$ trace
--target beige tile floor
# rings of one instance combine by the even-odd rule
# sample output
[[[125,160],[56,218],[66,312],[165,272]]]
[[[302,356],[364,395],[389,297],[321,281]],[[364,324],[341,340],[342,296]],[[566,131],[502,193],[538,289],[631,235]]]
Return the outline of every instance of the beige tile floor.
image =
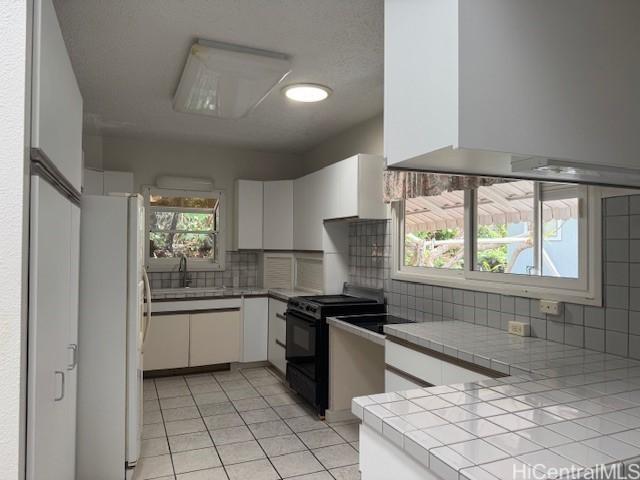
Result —
[[[187,480],[269,480],[284,479],[307,480],[360,480],[358,466],[358,423],[341,423],[331,424],[320,420],[307,409],[301,398],[288,389],[270,369],[259,367],[208,374],[147,379],[144,384],[144,419],[142,457],[136,470],[136,479]]]

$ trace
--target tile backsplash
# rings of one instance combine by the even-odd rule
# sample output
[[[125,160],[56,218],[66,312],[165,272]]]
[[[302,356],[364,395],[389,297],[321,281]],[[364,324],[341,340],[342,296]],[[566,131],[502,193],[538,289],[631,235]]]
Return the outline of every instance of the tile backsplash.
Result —
[[[565,303],[560,315],[555,316],[539,313],[538,300],[533,299],[427,285],[390,279],[390,254],[391,230],[389,221],[364,221],[352,223],[349,231],[350,259],[350,281],[354,284],[384,289],[390,313],[417,321],[446,320],[452,319],[490,326],[506,330],[509,320],[516,320],[530,324],[532,336],[599,351],[640,359],[640,195],[607,198],[603,205],[603,271],[604,307],[594,307]]]
[[[258,252],[246,252],[228,251],[226,254],[226,263],[224,271],[213,271],[191,270],[188,271],[191,281],[190,286],[199,288],[208,287],[256,287],[258,284]],[[152,289],[165,288],[176,288],[180,287],[181,274],[175,268],[174,270],[163,272],[149,272],[149,277]]]

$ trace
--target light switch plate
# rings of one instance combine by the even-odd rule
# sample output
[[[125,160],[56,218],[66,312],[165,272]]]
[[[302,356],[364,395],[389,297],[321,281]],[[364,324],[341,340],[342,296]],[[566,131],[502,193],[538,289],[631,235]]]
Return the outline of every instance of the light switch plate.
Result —
[[[514,321],[508,321],[508,333],[512,334],[525,337],[530,335],[530,325],[526,323],[522,322]]]
[[[540,313],[545,313],[551,315],[559,315],[561,310],[561,303],[557,301],[544,300],[540,300],[539,307]]]

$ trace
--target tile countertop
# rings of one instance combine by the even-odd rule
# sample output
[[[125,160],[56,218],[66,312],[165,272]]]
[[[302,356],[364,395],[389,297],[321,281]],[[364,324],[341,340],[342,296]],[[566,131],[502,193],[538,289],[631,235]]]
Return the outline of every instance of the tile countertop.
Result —
[[[182,299],[186,300],[203,299],[213,299],[221,297],[262,296],[269,295],[282,301],[286,302],[291,298],[296,296],[313,295],[316,293],[299,290],[277,289],[268,289],[252,287],[226,288],[195,288],[187,289],[178,288],[173,291],[169,291],[169,289],[163,289],[159,292],[152,291],[152,300],[158,301]]]
[[[530,337],[517,337],[500,330],[457,321],[445,321],[385,326],[386,334],[486,367],[505,372],[512,376],[474,382],[353,398],[352,412],[370,427],[445,480],[489,480],[513,478],[513,468],[526,468],[533,478],[555,478],[553,469],[574,467],[576,471],[604,464],[616,469],[640,462],[640,362],[629,359]]]

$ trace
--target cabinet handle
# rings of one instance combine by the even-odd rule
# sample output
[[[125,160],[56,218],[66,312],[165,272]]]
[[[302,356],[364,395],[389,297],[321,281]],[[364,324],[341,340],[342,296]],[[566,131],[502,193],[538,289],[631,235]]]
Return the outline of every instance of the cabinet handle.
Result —
[[[78,348],[76,344],[71,344],[67,347],[72,351],[72,363],[68,365],[67,369],[70,371],[74,369],[77,365],[77,350]]]
[[[284,314],[276,313],[276,317],[282,319],[282,320],[286,320],[286,313]]]
[[[280,346],[281,347],[286,349],[286,345],[280,341],[276,339],[275,341],[276,345]]]
[[[55,376],[60,376],[61,380],[61,393],[59,397],[54,398],[54,401],[57,402],[63,400],[63,399],[65,395],[65,375],[63,371],[55,371]]]

